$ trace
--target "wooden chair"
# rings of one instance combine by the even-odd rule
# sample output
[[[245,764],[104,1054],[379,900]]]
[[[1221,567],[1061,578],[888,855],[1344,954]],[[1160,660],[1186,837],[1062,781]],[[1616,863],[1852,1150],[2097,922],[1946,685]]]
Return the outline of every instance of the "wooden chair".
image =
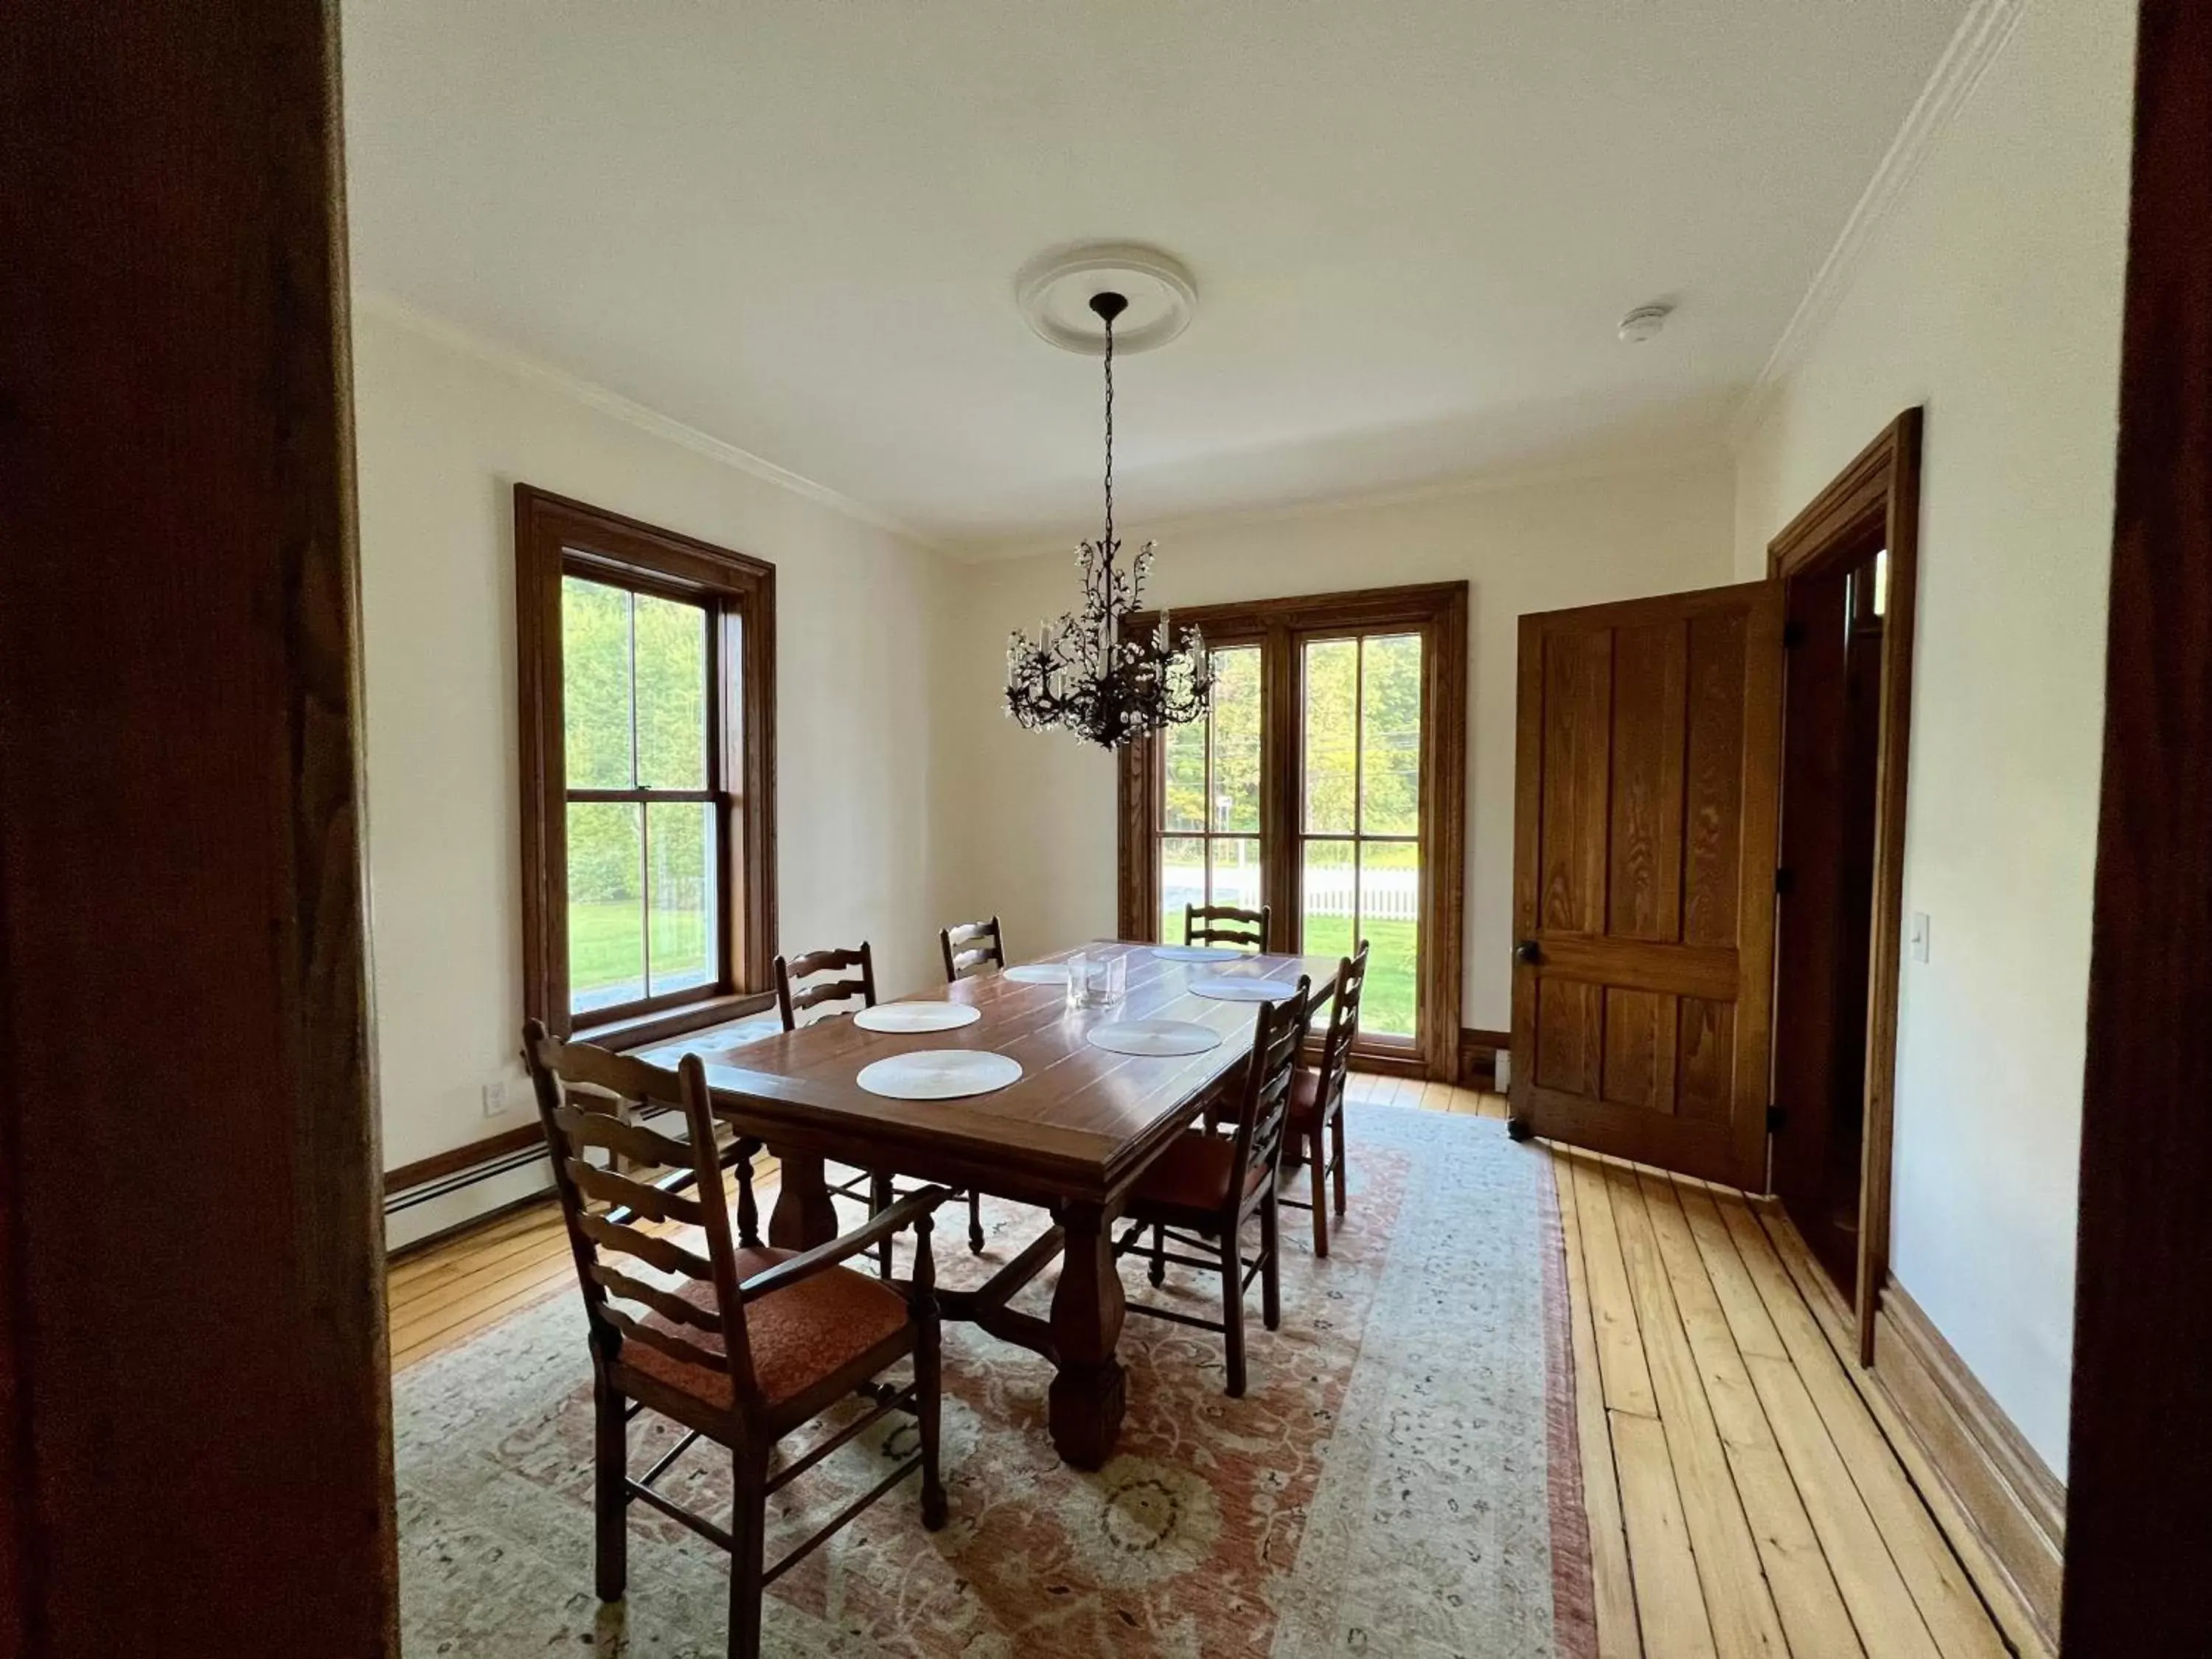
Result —
[[[1272,940],[1272,906],[1264,904],[1255,910],[1230,906],[1186,904],[1185,945],[1188,946],[1221,945],[1266,953]]]
[[[1310,982],[1302,975],[1294,997],[1260,1006],[1232,1133],[1218,1134],[1195,1127],[1176,1139],[1139,1175],[1125,1210],[1132,1225],[1115,1247],[1116,1256],[1149,1249],[1151,1284],[1161,1285],[1168,1261],[1221,1273],[1224,1319],[1217,1322],[1158,1305],[1129,1301],[1127,1310],[1224,1334],[1228,1395],[1240,1398],[1247,1389],[1243,1302],[1254,1275],[1261,1278],[1263,1322],[1272,1331],[1280,1324],[1276,1178],[1299,1048],[1310,1018]],[[1256,1212],[1261,1221],[1261,1254],[1249,1265],[1240,1257],[1243,1225]],[[1188,1250],[1212,1252],[1212,1258],[1168,1253],[1169,1241]]]
[[[535,1018],[524,1028],[526,1050],[587,1316],[594,1377],[596,1588],[601,1601],[621,1600],[627,1588],[627,1510],[641,1500],[726,1550],[732,1558],[727,1650],[732,1659],[756,1659],[761,1651],[761,1599],[767,1585],[909,1474],[921,1472],[923,1526],[942,1528],[948,1510],[939,1466],[940,1395],[939,1328],[930,1241],[932,1212],[948,1194],[931,1187],[875,1215],[860,1230],[799,1255],[761,1245],[748,1157],[735,1162],[737,1235],[733,1242],[721,1164],[712,1153],[715,1126],[702,1060],[687,1054],[676,1075],[598,1048],[553,1040]],[[781,1561],[765,1565],[763,1547],[768,1498],[822,1458],[895,1410],[915,1419],[919,1450]],[[654,1485],[702,1437],[726,1449],[733,1461],[735,1498],[729,1529],[678,1505]],[[772,1476],[769,1468],[779,1440],[859,1392],[873,1407]],[[627,1425],[643,1408],[663,1414],[689,1431],[639,1480],[629,1474]],[[904,1292],[840,1265],[911,1227],[916,1248],[912,1284]],[[633,1109],[681,1105],[690,1133],[684,1142],[626,1120]],[[649,1184],[590,1161],[591,1149],[672,1170],[670,1178]],[[903,1388],[875,1380],[896,1362],[911,1358],[914,1380]],[[695,1228],[704,1237],[704,1256],[676,1228]]]
[[[1340,1218],[1346,1208],[1345,1135],[1342,1116],[1344,1092],[1352,1048],[1358,1034],[1358,1010],[1369,957],[1369,942],[1361,939],[1356,955],[1341,959],[1331,1016],[1316,1068],[1298,1070],[1292,1085],[1288,1127],[1294,1155],[1302,1141],[1311,1182],[1311,1203],[1285,1196],[1282,1203],[1312,1212],[1315,1255],[1328,1257],[1329,1223],[1324,1188],[1333,1176],[1334,1211]],[[1325,1139],[1333,1149],[1324,1154]]]
[[[871,944],[864,939],[856,948],[832,947],[788,958],[780,954],[772,963],[778,1010],[785,1031],[796,1030],[800,1015],[821,1009],[825,1018],[842,1018],[877,1004]],[[888,1173],[869,1171],[830,1188],[830,1192],[867,1205],[872,1212],[885,1210],[899,1195]],[[969,1243],[971,1253],[981,1253],[986,1243],[980,1218],[980,1194],[971,1190],[967,1195],[969,1212]],[[887,1279],[890,1270],[890,1248],[887,1239],[879,1252],[878,1275]],[[817,978],[832,973],[847,976],[832,979]]]
[[[792,957],[778,955],[772,964],[778,1010],[785,1031],[797,1030],[799,1014],[826,1008],[829,1017],[847,1015],[877,1004],[871,945],[864,940],[856,949],[829,948]],[[857,968],[858,975],[800,984],[825,974],[842,974]]]
[[[954,982],[988,969],[1004,969],[1007,962],[1000,920],[995,914],[986,922],[957,924],[940,930],[940,942],[947,982]]]

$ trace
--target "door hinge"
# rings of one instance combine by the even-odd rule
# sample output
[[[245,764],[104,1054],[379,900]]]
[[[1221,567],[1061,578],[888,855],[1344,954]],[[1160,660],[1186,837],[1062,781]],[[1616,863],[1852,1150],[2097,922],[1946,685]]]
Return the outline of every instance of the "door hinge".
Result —
[[[1793,890],[1795,883],[1794,872],[1787,866],[1781,866],[1775,869],[1774,890],[1777,896],[1787,896]]]
[[[1802,620],[1786,620],[1782,631],[1782,643],[1785,650],[1797,648],[1802,646],[1808,636],[1807,625]]]
[[[1769,1133],[1779,1132],[1786,1116],[1783,1107],[1776,1103],[1769,1103],[1765,1110],[1765,1125]]]

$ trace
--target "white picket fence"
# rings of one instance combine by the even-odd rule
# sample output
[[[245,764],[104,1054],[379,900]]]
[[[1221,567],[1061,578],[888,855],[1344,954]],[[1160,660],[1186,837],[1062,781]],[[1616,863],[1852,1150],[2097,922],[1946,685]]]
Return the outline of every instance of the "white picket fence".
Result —
[[[1418,920],[1419,873],[1412,870],[1371,870],[1366,873],[1361,914],[1370,921],[1413,921]],[[1304,871],[1303,904],[1306,916],[1350,918],[1354,914],[1355,883],[1350,868]],[[1206,902],[1206,873],[1202,864],[1165,864],[1162,869],[1163,911],[1178,911],[1184,904]],[[1240,867],[1217,870],[1215,902],[1256,908],[1262,902],[1261,872],[1256,865]]]

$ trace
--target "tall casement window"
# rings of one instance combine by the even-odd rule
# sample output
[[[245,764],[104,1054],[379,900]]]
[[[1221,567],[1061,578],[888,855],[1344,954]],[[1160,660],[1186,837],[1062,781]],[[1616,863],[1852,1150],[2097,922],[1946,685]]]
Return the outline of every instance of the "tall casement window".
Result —
[[[1451,584],[1206,607],[1174,613],[1205,628],[1216,676],[1209,716],[1128,748],[1121,774],[1121,927],[1125,936],[1179,939],[1187,902],[1273,906],[1277,949],[1347,954],[1360,938],[1371,945],[1361,1042],[1370,1060],[1443,1076],[1455,1069],[1458,1042],[1466,749],[1466,586]]]
[[[526,1009],[560,1033],[592,1032],[636,1042],[717,1022],[751,1010],[766,992],[773,947],[773,568],[759,561],[519,485],[516,514],[522,745]]]

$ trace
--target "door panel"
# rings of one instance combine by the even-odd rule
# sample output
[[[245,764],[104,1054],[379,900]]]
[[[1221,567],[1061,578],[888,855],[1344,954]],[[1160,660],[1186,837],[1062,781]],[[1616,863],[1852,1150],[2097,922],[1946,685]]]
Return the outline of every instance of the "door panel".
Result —
[[[1759,583],[1522,618],[1516,793],[1514,1120],[1518,1129],[1753,1189],[1764,1188],[1782,623],[1780,585]]]

